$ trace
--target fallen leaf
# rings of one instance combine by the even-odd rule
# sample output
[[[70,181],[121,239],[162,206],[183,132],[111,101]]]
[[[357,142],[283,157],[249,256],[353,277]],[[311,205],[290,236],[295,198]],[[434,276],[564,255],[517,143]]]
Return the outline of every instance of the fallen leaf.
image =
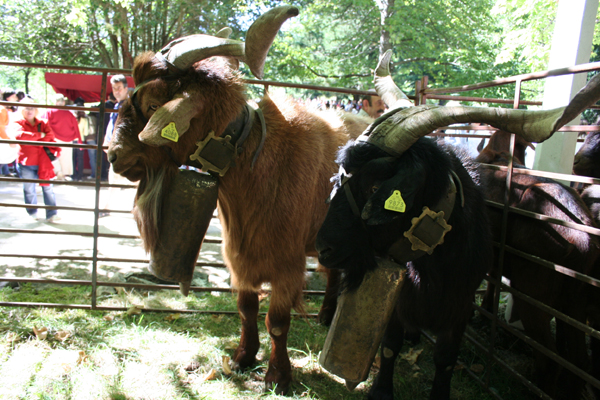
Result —
[[[173,321],[178,319],[182,317],[181,313],[173,313],[175,314],[170,314],[165,317],[165,320],[168,321]]]
[[[230,375],[232,374],[232,371],[229,364],[230,360],[230,357],[228,356],[222,356],[222,366],[224,374],[229,376]]]
[[[214,321],[220,322],[222,319],[223,314],[222,316],[222,314],[216,315],[218,314],[212,314],[211,316],[213,320],[216,320]]]
[[[143,308],[143,306],[139,305],[134,305],[129,308],[126,313],[128,315],[140,315]]]
[[[87,354],[82,350],[83,351],[79,351],[79,356],[77,362],[77,364],[80,364],[85,362],[89,360],[89,358]]]
[[[64,342],[69,336],[70,338],[70,333],[66,331],[58,331],[54,336],[54,338],[62,342]]]
[[[39,329],[35,326],[34,325],[33,331],[37,338],[37,339],[42,340],[46,339],[48,334],[48,329],[45,327],[39,328]]]
[[[465,369],[465,368],[464,364],[456,364],[454,368],[454,371],[457,371]]]
[[[202,377],[202,381],[214,380],[217,376],[217,372],[215,369],[211,369],[207,374]]]
[[[108,314],[104,316],[103,319],[107,321],[112,322],[114,319],[114,315],[110,314]]]
[[[470,366],[470,370],[475,373],[477,374],[481,374],[484,370],[484,366],[480,364],[474,364]]]
[[[410,348],[408,352],[401,355],[401,357],[407,361],[410,365],[414,365],[417,361],[418,358],[423,351],[423,349],[419,350],[414,350],[414,348]]]

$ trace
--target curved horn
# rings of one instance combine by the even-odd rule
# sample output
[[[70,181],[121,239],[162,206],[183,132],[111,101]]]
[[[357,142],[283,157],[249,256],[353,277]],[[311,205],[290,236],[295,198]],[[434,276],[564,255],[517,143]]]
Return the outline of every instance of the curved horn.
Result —
[[[290,6],[280,6],[272,9],[262,15],[252,24],[247,33],[246,40],[246,60],[244,61],[248,66],[253,74],[259,79],[263,78],[264,63],[268,52],[281,26],[286,20],[299,14],[298,8]]]
[[[245,52],[243,42],[238,41],[226,38],[200,34],[196,34],[173,40],[159,52],[154,56],[163,60],[181,70],[187,69],[197,62],[204,59],[214,56],[219,56],[234,57],[243,61]]]
[[[407,107],[411,107],[414,105],[404,93],[397,86],[390,75],[389,66],[392,54],[392,50],[387,50],[380,60],[374,74],[374,82],[375,90],[389,108]]]
[[[232,32],[232,29],[229,27],[224,27],[215,34],[216,37],[224,38],[228,39]]]
[[[232,32],[232,29],[229,27],[224,27],[215,34],[216,37],[228,39]],[[239,68],[239,59],[235,57],[225,57],[225,60],[226,58],[228,64],[232,70],[238,70]]]
[[[393,110],[376,120],[358,139],[374,144],[393,155],[399,156],[421,137],[426,135],[441,127],[456,123],[464,123],[471,122],[488,124],[496,128],[517,134],[529,142],[541,142],[549,138],[557,130],[573,119],[589,106],[600,99],[600,75],[596,75],[585,87],[580,90],[567,106],[555,109],[534,111],[514,109],[474,107],[444,107],[429,105],[418,106],[410,108]]]

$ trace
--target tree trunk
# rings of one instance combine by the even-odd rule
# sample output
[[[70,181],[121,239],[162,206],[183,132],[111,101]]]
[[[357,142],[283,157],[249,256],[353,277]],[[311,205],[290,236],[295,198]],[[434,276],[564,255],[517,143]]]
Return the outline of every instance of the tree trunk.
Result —
[[[29,86],[29,77],[32,71],[32,69],[30,68],[25,68],[24,70],[23,68],[24,75],[24,79],[25,93],[30,93]]]
[[[380,34],[379,55],[380,59],[387,50],[392,49],[392,45],[390,39],[390,34],[387,28],[389,19],[392,14],[395,0],[376,0],[376,3],[379,9],[380,13],[380,23],[381,29]]]

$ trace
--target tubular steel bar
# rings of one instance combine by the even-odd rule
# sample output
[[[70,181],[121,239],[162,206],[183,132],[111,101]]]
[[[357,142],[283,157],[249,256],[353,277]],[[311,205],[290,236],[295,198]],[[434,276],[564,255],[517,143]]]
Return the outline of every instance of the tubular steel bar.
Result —
[[[600,62],[595,62],[593,63],[582,64],[570,67],[518,75],[475,84],[447,88],[427,89],[427,95],[443,93],[463,92],[468,91],[514,83],[518,81],[524,81],[535,80],[555,76],[594,71],[600,69]]]
[[[600,236],[600,229],[585,225],[566,221],[549,217],[543,214],[540,214],[525,210],[509,206],[509,211],[513,213],[539,220],[554,224],[559,225],[570,228],[579,230],[593,235]],[[487,204],[498,208],[502,208],[505,206],[503,204],[494,202],[489,200],[485,200]]]
[[[5,277],[1,277],[0,281],[48,284],[77,285],[82,286],[94,286],[94,281],[91,280],[49,279],[25,278],[14,277],[14,278]],[[159,284],[145,284],[120,282],[98,281],[95,282],[95,286],[116,287],[120,287],[133,289],[156,290],[180,290],[179,285]],[[206,287],[192,286],[189,290],[197,292],[214,292],[233,293],[238,291],[232,287],[226,288]],[[303,290],[303,294],[308,295],[324,295],[325,291],[309,290]],[[264,290],[265,293],[270,293],[270,290]]]
[[[543,399],[548,400],[554,400],[530,381],[507,364],[501,359],[494,355],[492,355],[496,364],[510,374],[519,381],[536,395]],[[490,356],[490,351],[486,346],[482,344],[471,335],[472,328],[467,327],[468,332],[464,334],[466,339],[473,344],[481,351]],[[483,386],[489,389],[487,390],[492,390],[487,385]]]
[[[43,234],[60,235],[75,236],[92,237],[95,235],[99,237],[109,238],[130,239],[138,239],[141,237],[138,235],[133,235],[111,234],[88,232],[74,232],[58,231],[38,230],[24,229],[4,228],[0,228],[0,232],[11,233],[20,233]],[[220,239],[206,239],[203,243],[220,243],[223,241]]]
[[[0,306],[9,307],[38,307],[78,309],[91,310],[91,305],[70,304],[50,303],[35,303],[13,302],[0,302]],[[207,314],[228,315],[237,316],[239,315],[238,311],[206,310],[190,310],[170,309],[140,308],[140,312],[162,312],[188,314]],[[126,307],[102,306],[98,306],[92,310],[106,311],[127,311],[130,309]],[[307,314],[291,313],[291,316],[295,318],[317,318],[318,314]],[[267,316],[267,312],[259,312],[258,315]]]
[[[560,356],[539,343],[496,317],[495,318],[501,327],[520,339],[531,347],[543,354],[555,362],[566,368],[589,383],[598,388],[600,388],[600,381],[574,365]],[[476,305],[478,311],[483,315],[489,318],[493,317],[492,315],[482,308]]]
[[[519,174],[529,175],[548,178],[553,179],[570,181],[575,182],[595,184],[600,184],[600,179],[581,176],[558,173],[548,172],[537,170],[532,170],[520,168],[513,168],[514,171]],[[505,171],[508,168],[506,166],[502,166],[482,163],[481,165],[485,167],[490,169],[501,170]]]

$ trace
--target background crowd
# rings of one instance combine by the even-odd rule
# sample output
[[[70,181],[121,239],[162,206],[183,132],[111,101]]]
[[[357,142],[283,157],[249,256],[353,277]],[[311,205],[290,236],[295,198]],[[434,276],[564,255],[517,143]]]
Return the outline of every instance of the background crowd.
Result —
[[[98,113],[68,108],[75,106],[81,107],[85,106],[83,97],[71,100],[61,94],[55,94],[54,103],[58,108],[39,109],[36,105],[35,100],[23,92],[5,88],[2,92],[2,100],[19,104],[0,105],[0,138],[24,141],[44,142],[44,145],[0,144],[0,172],[2,176],[18,177],[24,179],[79,181],[99,178],[103,181],[109,181],[110,169],[105,152],[98,153],[96,148],[82,149],[75,145],[94,145],[101,143],[108,145],[114,126],[117,114],[106,114],[103,126],[99,126],[100,120]],[[125,76],[119,75],[111,78],[112,92],[105,103],[105,108],[116,109],[128,96],[127,84]],[[45,218],[38,218],[38,208],[26,208],[28,214],[36,220],[54,223],[60,219],[55,208],[46,208]],[[25,204],[37,205],[36,182],[23,182],[23,188]],[[45,206],[56,207],[56,201],[51,182],[42,182],[41,187]],[[54,146],[50,143],[68,144],[68,146]],[[110,199],[110,192],[105,202],[105,209]],[[101,211],[100,216],[109,215]]]

